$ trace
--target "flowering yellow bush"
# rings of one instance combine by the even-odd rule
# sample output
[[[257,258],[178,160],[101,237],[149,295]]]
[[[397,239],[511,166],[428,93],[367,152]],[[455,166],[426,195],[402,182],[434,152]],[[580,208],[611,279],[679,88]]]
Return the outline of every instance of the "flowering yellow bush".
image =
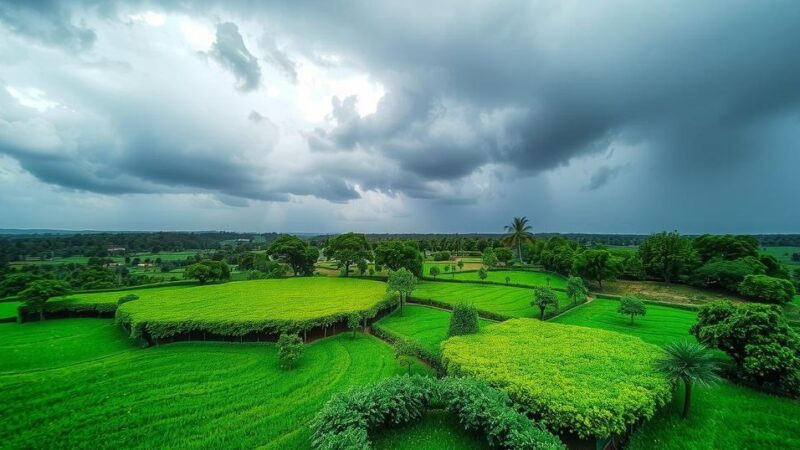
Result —
[[[604,438],[624,432],[628,426],[643,418],[648,419],[671,398],[671,384],[654,366],[654,361],[661,357],[660,349],[637,338],[608,331],[545,322],[529,319],[515,319],[485,327],[479,334],[454,337],[442,343],[443,363],[449,375],[475,377],[505,391],[512,398],[554,431],[575,433],[584,438],[593,437]]]

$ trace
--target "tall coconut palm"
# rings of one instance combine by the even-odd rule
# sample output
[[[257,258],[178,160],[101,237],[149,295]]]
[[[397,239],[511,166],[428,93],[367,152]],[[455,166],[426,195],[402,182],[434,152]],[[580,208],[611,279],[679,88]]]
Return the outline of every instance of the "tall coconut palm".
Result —
[[[511,224],[504,227],[504,228],[507,233],[504,240],[513,247],[515,246],[517,250],[517,255],[520,261],[522,261],[521,244],[526,241],[531,241],[535,238],[531,232],[532,228],[529,224],[528,218],[524,216],[522,217],[514,217]]]
[[[707,348],[694,342],[684,341],[678,341],[666,345],[663,349],[667,357],[657,361],[657,367],[674,381],[682,380],[684,387],[684,404],[682,417],[687,419],[691,401],[692,384],[713,385],[720,379],[717,373],[718,367],[713,355]]]

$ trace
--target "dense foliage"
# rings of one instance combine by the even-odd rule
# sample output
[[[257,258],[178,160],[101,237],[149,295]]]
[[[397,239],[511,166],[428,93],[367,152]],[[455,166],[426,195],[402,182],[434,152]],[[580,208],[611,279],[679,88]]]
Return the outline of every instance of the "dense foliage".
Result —
[[[553,308],[558,309],[558,298],[554,291],[548,288],[538,286],[533,288],[533,300],[531,305],[539,308],[540,312],[540,320],[544,320],[545,311],[549,308]]]
[[[290,266],[295,276],[304,275],[312,275],[314,272],[314,265],[319,258],[319,251],[316,247],[310,246],[304,241],[295,236],[289,235],[283,235],[270,244],[267,250],[267,254],[274,259],[284,262]]]
[[[40,319],[44,320],[45,303],[52,297],[63,295],[68,292],[69,286],[64,282],[56,280],[38,280],[32,282],[27,288],[20,293],[20,295],[29,311],[39,314]]]
[[[618,309],[618,313],[629,316],[631,324],[634,324],[634,316],[642,316],[646,315],[646,307],[643,301],[635,297],[629,296],[622,296]]]
[[[671,398],[672,387],[666,377],[655,368],[654,364],[661,356],[660,349],[637,338],[601,330],[550,323],[527,319],[515,319],[485,327],[479,334],[451,338],[442,344],[442,359],[449,375],[475,377],[503,390],[551,429],[576,433],[582,437],[607,437],[625,432],[628,427],[642,419],[648,419]]]
[[[303,340],[296,334],[281,333],[277,342],[278,352],[278,358],[282,366],[291,369],[303,353]]]
[[[392,293],[398,293],[400,304],[400,314],[402,315],[403,311],[403,307],[409,295],[416,289],[417,283],[417,278],[408,270],[404,268],[400,268],[399,270],[390,271],[387,282],[387,292]]]
[[[342,269],[345,276],[349,275],[350,266],[362,260],[369,260],[372,256],[371,248],[364,235],[356,233],[346,233],[337,236],[329,240],[324,250],[325,257],[338,261]]]
[[[375,264],[393,271],[404,268],[417,277],[422,277],[423,261],[420,251],[416,243],[412,241],[405,241],[394,240],[382,242],[375,248]]]
[[[717,348],[725,352],[732,358],[736,377],[748,382],[754,383],[765,389],[795,396],[800,395],[800,337],[787,323],[781,311],[777,306],[754,304],[737,305],[727,301],[710,304],[699,311],[697,323],[690,330],[700,342],[708,346]]]
[[[230,267],[223,261],[212,261],[202,261],[191,265],[187,267],[184,274],[185,278],[193,279],[197,279],[201,284],[211,280],[222,281],[230,279]]]
[[[573,262],[572,273],[583,278],[596,281],[601,289],[603,280],[614,280],[623,270],[622,261],[618,258],[614,257],[610,251],[603,249],[588,249],[575,255]]]
[[[357,390],[335,395],[315,417],[311,427],[314,431],[312,442],[313,448],[328,450],[363,450],[371,448],[369,433],[380,426],[403,424],[420,419],[431,406],[440,406],[459,417],[464,428],[484,433],[490,446],[509,449],[564,449],[564,445],[541,425],[530,420],[511,406],[507,396],[476,380],[447,378],[439,380],[417,376],[412,377],[395,377]]]
[[[449,327],[448,332],[448,337],[477,333],[480,329],[477,310],[473,304],[464,302],[459,302],[454,305]]]
[[[639,247],[639,251],[646,273],[651,276],[660,278],[668,283],[678,280],[694,263],[696,256],[690,239],[675,232],[664,232],[650,235]]]
[[[790,302],[796,293],[796,289],[792,282],[786,279],[772,277],[765,275],[747,275],[739,285],[739,292],[743,295],[762,302],[771,303],[784,304]]]

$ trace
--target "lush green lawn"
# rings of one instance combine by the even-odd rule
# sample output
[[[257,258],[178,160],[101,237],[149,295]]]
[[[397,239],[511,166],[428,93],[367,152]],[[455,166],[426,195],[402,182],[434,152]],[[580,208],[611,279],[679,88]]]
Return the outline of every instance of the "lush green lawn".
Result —
[[[89,448],[108,449],[131,448],[250,448],[295,449],[308,448],[309,421],[333,393],[405,372],[395,359],[391,347],[371,336],[346,334],[308,344],[299,365],[292,371],[279,369],[275,344],[181,343],[142,349],[132,348],[114,353],[91,352],[87,349],[108,346],[109,336],[92,334],[99,328],[111,326],[111,321],[96,319],[68,319],[43,322],[40,334],[49,336],[39,344],[29,325],[6,324],[0,332],[0,349],[7,353],[24,352],[32,355],[24,362],[13,361],[9,368],[7,355],[0,359],[4,369],[27,370],[36,367],[48,370],[0,374],[0,435],[6,448]],[[82,326],[89,330],[80,338],[71,338]],[[82,354],[82,362],[67,355]],[[69,365],[62,363],[62,358],[70,358]],[[424,370],[414,365],[415,373]],[[19,332],[9,332],[17,326]]]
[[[620,302],[614,300],[596,299],[596,300],[575,308],[553,319],[553,322],[599,328],[637,336],[648,342],[659,345],[683,339],[695,339],[689,334],[689,329],[696,320],[697,312],[662,306],[646,304],[646,313],[644,317],[639,316],[634,319],[634,324],[630,325],[630,316],[625,316],[616,312]]]
[[[418,421],[395,428],[384,428],[376,432],[373,437],[373,448],[377,450],[468,450],[489,449],[486,438],[465,431],[455,416],[444,411],[429,411]]]
[[[83,361],[90,360],[133,349],[133,345],[122,330],[115,326],[111,320],[88,319],[64,319],[50,321],[19,324],[14,323],[0,324],[0,372],[37,370],[61,367]]]
[[[562,289],[566,288],[566,279],[559,275],[543,272],[521,271],[489,271],[486,281],[490,281],[500,283],[506,283],[506,277],[510,277],[510,283],[534,286],[542,286],[558,288]],[[477,272],[468,272],[464,273],[458,273],[453,276],[448,275],[442,277],[479,282],[481,281]]]
[[[417,342],[425,349],[435,353],[439,353],[439,344],[446,339],[451,316],[450,312],[424,306],[406,305],[402,317],[397,312],[383,319],[374,325],[387,331],[392,334]],[[480,325],[484,326],[490,322],[483,320],[479,320]]]
[[[16,302],[13,301],[9,302],[0,302],[0,319],[13,318],[17,318],[17,309],[21,302]]]
[[[533,299],[533,293],[532,289],[486,284],[435,282],[422,282],[412,294],[415,298],[435,300],[450,304],[454,304],[460,301],[472,302],[479,310],[483,310],[512,317],[538,317],[539,310],[530,305]],[[563,292],[556,291],[560,305],[567,305],[570,301]]]
[[[800,401],[771,396],[726,382],[710,388],[695,387],[690,415],[687,420],[681,419],[683,392],[679,389],[672,403],[665,408],[653,419],[641,427],[633,436],[628,448],[632,450],[666,449],[697,450],[736,449],[800,449],[800,434],[797,429],[800,422]]]

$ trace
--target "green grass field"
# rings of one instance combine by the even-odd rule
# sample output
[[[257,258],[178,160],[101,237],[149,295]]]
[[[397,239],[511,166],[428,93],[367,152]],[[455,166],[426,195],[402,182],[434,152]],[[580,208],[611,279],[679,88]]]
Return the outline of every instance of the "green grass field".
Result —
[[[0,319],[15,318],[17,317],[17,308],[22,302],[10,301],[8,302],[0,302]]]
[[[800,252],[800,247],[784,246],[780,246],[776,247],[763,247],[759,249],[760,252],[766,254],[773,256],[785,265],[791,268],[800,268],[800,262],[794,261],[791,260],[791,254]]]
[[[444,411],[429,411],[419,420],[396,428],[382,428],[376,432],[373,437],[373,448],[377,450],[470,450],[489,449],[486,438],[465,431],[455,416]]]
[[[695,339],[689,334],[689,329],[696,320],[697,312],[662,306],[646,304],[646,315],[636,317],[632,326],[630,322],[630,317],[617,313],[619,302],[614,300],[598,299],[583,305],[579,306],[552,320],[553,322],[599,328],[631,335],[637,336],[650,343],[661,345],[681,339]]]
[[[506,283],[505,277],[510,277],[510,284],[519,284],[533,286],[543,286],[563,289],[566,288],[566,279],[556,274],[542,272],[520,271],[489,271],[486,281],[501,283]],[[458,273],[453,276],[450,275],[440,276],[446,279],[451,278],[468,281],[481,282],[477,272],[468,272],[464,273]]]
[[[309,344],[297,367],[290,371],[279,368],[275,344],[183,343],[141,349],[130,347],[109,349],[110,336],[97,330],[111,327],[111,321],[98,319],[66,319],[45,322],[31,335],[34,324],[0,324],[0,348],[4,352],[0,377],[0,433],[5,448],[92,448],[103,449],[136,448],[243,448],[296,449],[308,448],[309,421],[332,394],[407,371],[395,359],[391,347],[371,336],[345,334]],[[7,354],[30,353],[26,361],[8,366]],[[67,362],[64,355],[81,355]],[[35,340],[36,336],[48,336],[43,342]],[[414,372],[428,371],[415,365]]]
[[[188,257],[192,257],[199,253],[201,254],[205,251],[199,250],[187,250],[189,251],[167,252],[154,253],[148,252],[132,253],[128,255],[131,259],[138,258],[143,261],[148,258],[154,261],[159,258],[163,261],[168,261],[183,260]],[[23,261],[14,261],[9,264],[15,266],[29,264],[37,265],[60,264],[86,264],[90,258],[85,256],[70,256],[68,257],[55,257],[51,259],[47,259],[43,260],[37,257],[29,257]],[[124,256],[112,256],[111,259],[118,263],[124,263]]]
[[[687,420],[680,419],[683,397],[682,389],[675,393],[673,402],[665,407],[658,415],[633,434],[628,450],[662,449],[668,450],[763,449],[800,449],[800,435],[797,431],[797,426],[800,421],[800,401],[772,396],[726,382],[710,388],[694,387],[691,412]]]
[[[391,333],[418,343],[425,349],[438,354],[440,343],[446,339],[451,316],[450,312],[424,306],[406,305],[402,316],[396,313],[382,319],[375,325]],[[484,326],[491,322],[483,320],[479,320],[480,326]]]
[[[415,298],[435,300],[450,304],[454,304],[460,301],[472,302],[478,309],[512,317],[538,317],[539,310],[530,305],[533,299],[533,290],[525,288],[511,287],[488,284],[484,284],[437,282],[422,282],[412,294]],[[556,291],[561,307],[566,306],[570,301],[563,292]]]

